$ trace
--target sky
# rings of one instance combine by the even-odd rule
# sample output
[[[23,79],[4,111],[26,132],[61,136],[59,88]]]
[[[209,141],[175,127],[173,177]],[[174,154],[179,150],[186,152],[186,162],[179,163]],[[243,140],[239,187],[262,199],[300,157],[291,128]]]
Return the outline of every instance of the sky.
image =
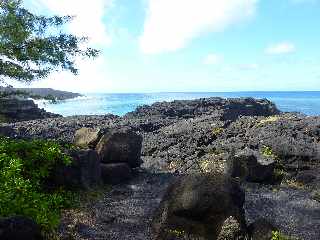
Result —
[[[178,92],[257,91],[279,91],[320,90],[320,0],[154,0],[24,0],[25,7],[34,13],[48,15],[73,15],[77,17],[66,27],[66,31],[89,38],[89,45],[102,51],[97,59],[77,59],[77,65],[80,71],[79,75],[75,76],[67,72],[55,72],[46,79],[39,80],[28,86],[35,87],[49,87],[57,89],[86,93],[93,92],[118,93],[169,92]]]

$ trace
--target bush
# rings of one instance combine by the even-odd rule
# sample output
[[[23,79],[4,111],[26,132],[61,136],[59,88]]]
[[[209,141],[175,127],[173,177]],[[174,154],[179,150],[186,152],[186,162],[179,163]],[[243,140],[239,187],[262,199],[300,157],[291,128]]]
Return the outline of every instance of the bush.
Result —
[[[21,140],[12,140],[8,138],[4,138],[0,137],[0,216],[5,217],[17,215],[27,216],[36,221],[41,227],[45,231],[53,230],[59,223],[60,215],[60,210],[69,204],[69,194],[62,189],[57,189],[53,191],[49,191],[45,189],[45,180],[50,175],[50,171],[58,164],[63,164],[67,165],[71,163],[71,159],[63,151],[62,146],[57,143],[52,141],[36,140],[29,141]]]
[[[272,236],[271,240],[294,240],[293,238],[289,238],[289,237],[282,234],[282,233],[278,231],[274,231],[272,232]]]

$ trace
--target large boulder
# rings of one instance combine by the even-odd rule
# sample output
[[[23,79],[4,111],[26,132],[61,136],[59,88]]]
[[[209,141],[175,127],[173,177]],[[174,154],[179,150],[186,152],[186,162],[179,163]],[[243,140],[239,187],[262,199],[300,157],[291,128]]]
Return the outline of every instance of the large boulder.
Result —
[[[233,236],[230,240],[241,238],[245,231],[245,219],[243,207],[245,196],[237,181],[221,174],[211,175],[185,175],[178,178],[168,189],[164,196],[159,208],[155,214],[152,225],[154,239],[160,240],[179,239],[198,239],[209,240],[221,239],[225,236]],[[233,216],[237,223],[238,227],[227,227],[229,216]],[[231,233],[232,228],[235,232]],[[231,223],[235,226],[237,224]]]
[[[80,128],[75,132],[74,141],[74,145],[83,148],[87,148],[94,149],[99,140],[100,136],[100,129],[86,128]]]
[[[12,127],[4,125],[5,126],[0,126],[0,137],[4,137],[2,136],[8,137],[12,137],[16,134],[15,133]]]
[[[320,174],[318,169],[314,170],[314,171],[312,170],[302,171],[297,174],[296,178],[297,182],[301,183],[302,184],[310,184],[316,181],[317,178]]]
[[[268,240],[272,239],[273,231],[277,231],[278,230],[272,223],[265,219],[261,218],[252,223],[248,226],[248,231],[251,238],[249,239],[254,240]]]
[[[73,150],[69,152],[69,154],[73,160],[71,165],[67,166],[60,166],[56,168],[53,172],[52,176],[49,180],[49,183],[55,186],[64,186],[68,188],[73,188],[88,189],[97,185],[101,183],[101,173],[100,160],[99,156],[96,151],[92,150]]]
[[[266,182],[272,180],[274,175],[275,161],[271,156],[264,156],[253,150],[249,149],[245,149],[235,154],[232,152],[226,162],[226,170],[225,168],[226,173],[232,177],[238,177],[242,180],[252,182]]]
[[[132,176],[132,171],[128,164],[124,163],[115,163],[111,164],[101,164],[101,173],[102,181],[107,184],[117,184],[125,181],[130,179]]]
[[[141,157],[142,137],[133,131],[128,128],[123,128],[119,129],[112,129],[106,130],[104,135],[101,138],[99,142],[96,147],[96,150],[101,157],[102,163],[126,163],[132,168],[138,167],[142,164]]]
[[[16,216],[12,217],[0,219],[0,239],[3,240],[41,240],[44,238],[42,238],[39,226],[32,220],[28,218],[20,216]]]

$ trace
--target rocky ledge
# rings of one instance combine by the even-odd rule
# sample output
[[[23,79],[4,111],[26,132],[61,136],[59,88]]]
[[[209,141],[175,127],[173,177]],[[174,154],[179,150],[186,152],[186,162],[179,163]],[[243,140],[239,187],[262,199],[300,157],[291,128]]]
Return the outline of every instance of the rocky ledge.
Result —
[[[32,120],[37,119],[42,119],[56,117],[58,117],[62,115],[60,115],[47,112],[43,109],[38,108],[38,106],[31,100],[12,98],[0,98],[0,123],[3,122],[16,122]]]
[[[15,138],[39,138],[52,139],[76,144],[99,151],[103,160],[100,165],[106,180],[114,179],[113,172],[125,175],[129,179],[136,176],[127,183],[114,186],[112,191],[107,193],[101,201],[93,204],[88,212],[90,221],[84,219],[69,229],[65,226],[71,226],[75,219],[65,216],[61,232],[65,235],[71,232],[79,239],[208,239],[212,236],[216,239],[240,239],[248,233],[254,239],[268,239],[272,230],[278,229],[285,234],[303,240],[319,240],[320,212],[320,143],[320,117],[311,117],[293,113],[281,113],[274,104],[267,100],[256,100],[251,98],[235,99],[209,98],[189,101],[179,101],[156,103],[150,106],[143,106],[123,117],[111,115],[99,116],[80,116],[51,118],[0,125],[0,133]],[[140,156],[136,147],[131,148],[133,140],[142,146],[141,154],[143,173],[136,173],[128,160],[126,168],[116,159],[129,159],[131,155]],[[208,229],[209,225],[214,225],[216,229]],[[185,238],[188,234],[194,238]],[[140,164],[137,158],[134,163]]]

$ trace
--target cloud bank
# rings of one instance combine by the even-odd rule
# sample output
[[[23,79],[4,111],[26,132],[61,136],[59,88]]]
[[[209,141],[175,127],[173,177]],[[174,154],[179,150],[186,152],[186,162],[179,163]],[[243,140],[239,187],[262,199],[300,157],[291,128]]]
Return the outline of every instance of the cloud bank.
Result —
[[[142,36],[140,38],[140,46],[143,53],[150,54],[154,54],[173,51],[186,47],[191,40],[204,33],[209,32],[218,32],[235,23],[249,18],[255,13],[258,0],[176,0],[148,0],[147,13]]]
[[[107,8],[111,6],[113,2],[112,0],[93,0],[89,1],[69,0],[32,0],[32,4],[39,9],[45,10],[49,10],[50,14],[67,15],[71,15],[76,17],[70,24],[69,29],[71,33],[80,36],[87,36],[92,44],[107,45],[111,43],[111,39],[106,29],[103,19]]]

